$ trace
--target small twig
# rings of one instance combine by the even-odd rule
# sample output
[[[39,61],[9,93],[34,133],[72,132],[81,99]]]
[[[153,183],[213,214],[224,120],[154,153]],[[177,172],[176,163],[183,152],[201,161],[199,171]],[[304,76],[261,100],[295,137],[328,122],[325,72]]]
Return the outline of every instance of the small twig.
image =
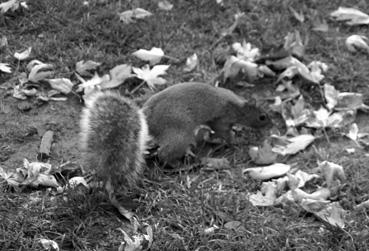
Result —
[[[131,94],[133,94],[145,84],[147,82],[145,80],[141,80],[143,81],[131,91]]]

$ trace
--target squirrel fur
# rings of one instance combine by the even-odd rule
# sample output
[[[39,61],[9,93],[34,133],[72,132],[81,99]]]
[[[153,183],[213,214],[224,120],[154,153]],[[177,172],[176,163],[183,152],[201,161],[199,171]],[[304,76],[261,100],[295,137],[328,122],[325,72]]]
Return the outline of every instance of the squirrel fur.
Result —
[[[215,87],[205,83],[189,82],[174,85],[154,95],[146,101],[143,106],[143,110],[146,116],[150,134],[159,146],[158,155],[160,159],[170,163],[183,156],[191,145],[195,144],[195,131],[198,126],[203,125],[207,125],[215,132],[215,136],[222,138],[228,143],[232,143],[231,129],[234,124],[240,124],[256,128],[262,128],[271,125],[271,121],[265,112],[228,89]]]
[[[218,137],[225,139],[228,143],[232,143],[231,127],[236,123],[257,128],[267,127],[271,123],[267,114],[253,104],[249,104],[246,100],[227,89],[215,87],[204,83],[190,82],[173,85],[155,94],[146,101],[141,109],[132,101],[113,92],[101,92],[91,95],[86,102],[86,107],[82,112],[80,124],[81,128],[81,146],[84,162],[89,168],[95,171],[98,178],[104,181],[112,202],[116,202],[113,194],[116,189],[128,189],[136,186],[136,182],[140,179],[144,160],[143,158],[148,142],[151,138],[158,146],[158,156],[162,161],[170,163],[185,155],[190,146],[195,143],[195,131],[198,126],[205,125],[210,127]]]

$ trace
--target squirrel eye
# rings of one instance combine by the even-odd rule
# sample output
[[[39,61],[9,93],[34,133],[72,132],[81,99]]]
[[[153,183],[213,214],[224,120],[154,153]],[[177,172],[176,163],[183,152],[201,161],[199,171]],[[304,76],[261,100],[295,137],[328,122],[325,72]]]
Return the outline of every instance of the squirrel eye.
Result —
[[[267,118],[266,114],[261,114],[259,117],[260,121],[264,121],[268,119]]]

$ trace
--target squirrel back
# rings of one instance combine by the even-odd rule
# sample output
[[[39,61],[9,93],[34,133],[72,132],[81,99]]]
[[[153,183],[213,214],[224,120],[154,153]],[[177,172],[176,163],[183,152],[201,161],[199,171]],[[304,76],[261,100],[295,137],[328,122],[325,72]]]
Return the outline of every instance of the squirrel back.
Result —
[[[228,89],[215,87],[209,84],[196,82],[189,82],[174,85],[163,90],[155,94],[145,102],[143,109],[147,119],[150,134],[159,146],[159,157],[165,161],[169,162],[183,156],[190,145],[195,143],[194,130],[201,125],[207,125],[215,132],[216,136],[223,138],[229,143],[232,143],[231,128],[236,123],[256,128],[262,128],[270,125],[271,121],[265,112]]]
[[[86,108],[83,109],[80,122],[81,132],[81,148],[83,155],[84,166],[91,169],[96,172],[96,176],[105,183],[109,183],[114,188],[121,187],[125,189],[135,187],[137,180],[139,180],[142,172],[143,156],[146,149],[146,144],[149,139],[148,132],[148,128],[144,114],[132,101],[116,93],[110,92],[98,92],[88,97],[86,104]]]

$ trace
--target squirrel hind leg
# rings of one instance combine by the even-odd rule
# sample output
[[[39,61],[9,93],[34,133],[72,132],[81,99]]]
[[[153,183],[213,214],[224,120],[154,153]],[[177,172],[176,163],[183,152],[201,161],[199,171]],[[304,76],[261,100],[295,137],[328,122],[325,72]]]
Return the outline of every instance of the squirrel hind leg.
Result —
[[[170,165],[178,163],[178,160],[183,157],[189,152],[190,148],[195,142],[195,138],[192,132],[188,132],[180,130],[170,130],[165,133],[161,138],[159,142],[158,156],[160,160]]]
[[[134,213],[122,206],[118,200],[115,193],[114,188],[112,184],[110,178],[105,184],[105,188],[107,193],[111,204],[118,210],[120,214],[128,220],[132,222],[133,221],[135,216]]]

